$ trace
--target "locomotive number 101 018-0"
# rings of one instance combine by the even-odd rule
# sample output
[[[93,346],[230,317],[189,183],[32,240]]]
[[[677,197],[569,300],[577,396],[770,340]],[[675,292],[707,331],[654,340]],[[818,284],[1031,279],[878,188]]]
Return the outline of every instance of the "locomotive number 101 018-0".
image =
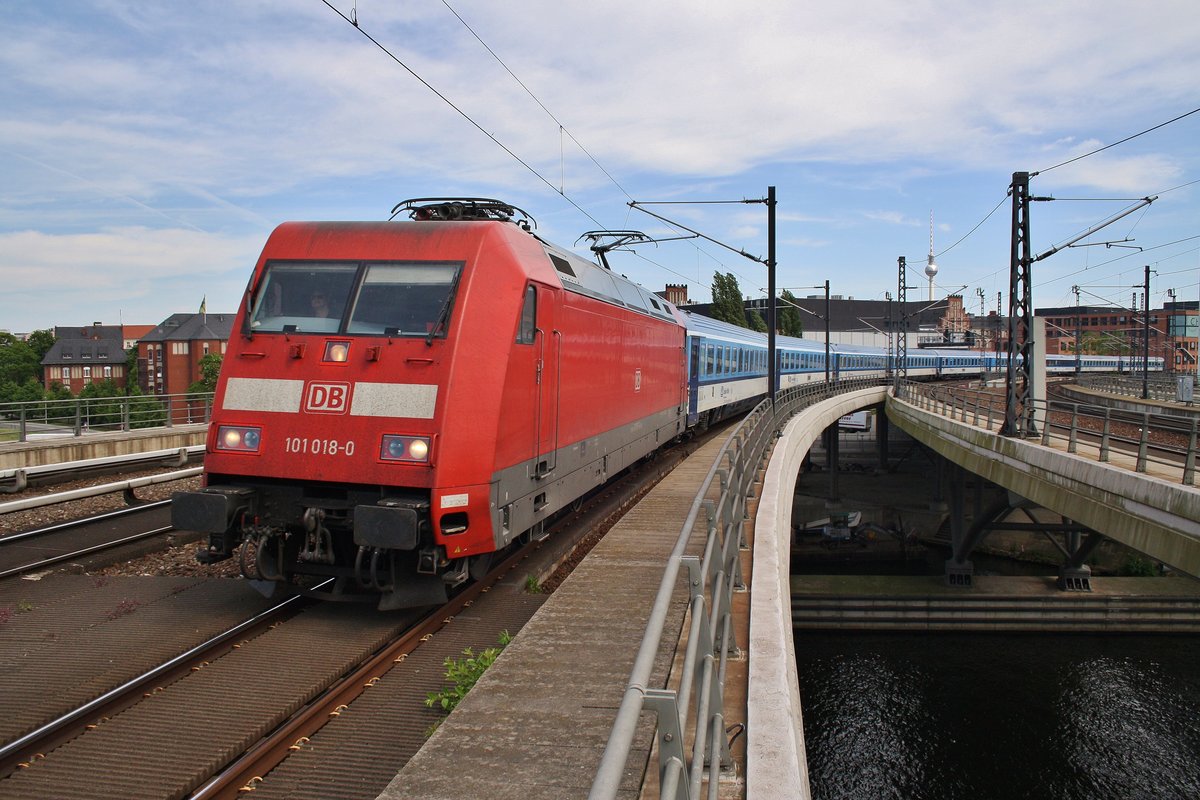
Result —
[[[342,442],[335,439],[296,437],[286,437],[285,442],[285,452],[289,453],[342,456],[353,456],[355,449],[355,444],[353,440]]]

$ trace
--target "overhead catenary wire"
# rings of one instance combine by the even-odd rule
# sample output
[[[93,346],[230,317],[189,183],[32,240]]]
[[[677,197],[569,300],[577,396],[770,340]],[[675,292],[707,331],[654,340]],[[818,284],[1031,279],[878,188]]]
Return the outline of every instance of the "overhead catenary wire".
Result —
[[[1092,156],[1109,149],[1125,143],[1192,115],[1200,112],[1200,108],[1196,108],[1171,119],[1135,134],[1131,135],[1112,143],[1038,171],[1030,174],[1032,176],[1041,174]]]
[[[578,139],[553,113],[537,96],[508,66],[500,57],[446,0],[442,0],[443,4],[462,24],[513,79],[555,123],[559,127],[560,133],[569,137],[599,170],[629,199],[633,200],[632,196],[621,185],[599,162]]]
[[[553,191],[564,199],[600,229],[610,229],[566,194],[564,185],[557,187],[547,178],[481,125],[473,118],[364,29],[355,9],[349,18],[332,4],[329,0],[321,0],[326,6],[361,33],[368,40],[477,129]],[[561,134],[568,136],[625,196],[633,199],[620,183],[615,179],[517,76],[451,6],[443,0],[447,8],[530,96],[559,127]],[[693,243],[691,245],[723,267],[724,263]],[[644,260],[680,277],[686,277],[649,259]],[[712,288],[697,280],[698,285]],[[560,144],[560,166],[563,164]]]
[[[566,194],[555,187],[553,183],[464,111],[451,100],[392,52],[363,28],[360,20],[347,16],[333,5],[329,0],[321,0],[324,4],[361,34],[396,63],[421,83],[506,153],[530,172],[554,192],[562,197],[582,214],[599,227],[607,229],[604,225]]]
[[[560,195],[565,187],[565,157],[562,145],[562,138],[565,134],[630,202],[635,200],[632,196],[557,117],[479,34],[446,0],[442,0],[443,4],[449,10],[480,44],[529,96],[558,127],[560,136]],[[706,251],[694,242],[689,242],[698,252],[705,254],[728,272],[732,272],[745,280],[745,277],[733,271],[722,261]],[[679,273],[643,256],[643,260],[679,277],[684,277]],[[681,228],[666,220],[662,220],[677,232]],[[710,285],[697,280],[696,284],[711,290]],[[701,204],[705,201],[695,201]]]

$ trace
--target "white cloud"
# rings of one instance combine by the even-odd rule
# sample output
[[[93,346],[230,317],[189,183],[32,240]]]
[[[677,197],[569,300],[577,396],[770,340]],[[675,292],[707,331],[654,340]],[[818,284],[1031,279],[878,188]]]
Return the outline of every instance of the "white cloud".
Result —
[[[939,230],[968,231],[999,200],[1013,170],[1044,168],[1157,123],[1194,105],[1200,23],[1191,0],[1160,0],[1133,13],[1114,0],[977,4],[957,0],[815,5],[766,0],[743,3],[614,0],[602,6],[531,0],[521,6],[454,3],[459,12],[586,149],[585,154],[441,4],[358,3],[358,30],[321,4],[268,0],[159,5],[83,0],[67,9],[35,6],[4,15],[11,29],[0,62],[7,78],[0,91],[0,171],[15,177],[2,196],[0,267],[9,275],[12,238],[40,232],[47,250],[111,265],[135,262],[137,246],[164,258],[170,251],[151,234],[160,227],[179,249],[180,281],[203,281],[202,252],[228,264],[230,243],[256,251],[273,222],[296,217],[379,218],[402,197],[436,193],[493,194],[528,207],[549,235],[566,244],[591,223],[361,34],[366,31],[602,224],[626,228],[658,225],[625,207],[625,191],[642,200],[730,198],[780,185],[780,238],[785,247],[822,247],[828,258],[888,260],[867,252],[874,242],[894,253],[922,244],[929,207],[937,210]],[[1165,131],[1039,176],[1037,190],[1146,193],[1184,182],[1196,172],[1199,115]],[[718,238],[762,240],[765,213],[679,206],[668,215]],[[695,260],[694,250],[663,246],[655,258]],[[649,270],[639,278],[650,286],[664,276]],[[869,271],[846,268],[858,280],[872,280]],[[614,187],[588,153],[622,184]],[[970,256],[971,239],[954,256]]]

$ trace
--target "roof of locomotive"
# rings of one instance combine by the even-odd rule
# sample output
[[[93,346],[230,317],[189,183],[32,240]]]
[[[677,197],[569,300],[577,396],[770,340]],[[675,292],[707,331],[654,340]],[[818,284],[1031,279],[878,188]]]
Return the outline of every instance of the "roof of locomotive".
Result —
[[[532,231],[537,224],[528,213],[518,207],[500,200],[474,197],[431,197],[404,200],[392,209],[392,219],[404,212],[417,223],[449,225],[476,223],[511,226],[505,230],[530,235],[541,245],[558,275],[564,289],[680,325],[683,320],[676,313],[673,305],[625,277],[614,273],[602,266],[546,241]]]
[[[558,273],[563,286],[567,290],[598,299],[661,319],[678,322],[672,304],[625,277],[539,238],[545,251]]]

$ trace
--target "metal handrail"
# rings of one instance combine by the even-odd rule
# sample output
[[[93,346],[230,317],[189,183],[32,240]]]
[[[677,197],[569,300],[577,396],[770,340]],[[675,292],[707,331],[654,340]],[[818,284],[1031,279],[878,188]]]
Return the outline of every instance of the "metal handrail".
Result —
[[[829,397],[887,382],[877,378],[855,378],[827,384],[823,382],[792,387],[778,394],[774,406],[766,399],[750,412],[723,444],[696,495],[667,563],[632,671],[589,794],[591,800],[616,798],[643,710],[657,713],[656,736],[661,797],[683,800],[699,798],[707,764],[711,774],[732,764],[724,728],[724,682],[729,655],[736,650],[731,614],[733,590],[742,587],[740,554],[746,503],[768,445],[785,422],[799,410]],[[678,576],[685,566],[689,575],[691,624],[678,689],[649,687],[651,673],[661,643]],[[702,557],[685,553],[701,511],[706,511],[706,537]],[[708,797],[717,798],[718,781],[709,779]],[[683,735],[689,719],[693,726],[689,738]],[[715,486],[720,490],[715,500],[707,497]],[[686,741],[693,741],[690,753],[685,751]]]
[[[1143,379],[1138,377],[1115,375],[1093,375],[1091,376],[1081,376],[1078,382],[1083,387],[1101,392],[1137,398],[1142,398]],[[1151,375],[1145,380],[1146,399],[1170,402],[1179,402],[1179,379],[1193,379],[1190,374],[1175,373],[1170,375]]]
[[[1081,439],[1088,437],[1095,439],[1099,462],[1110,462],[1114,444],[1126,444],[1136,472],[1146,473],[1150,464],[1180,471],[1180,483],[1195,486],[1197,443],[1200,417],[1185,418],[1174,414],[1141,411],[1131,412],[1116,410],[1103,405],[1055,400],[1035,400],[1029,401],[1036,432],[1028,435],[1038,438],[1043,446],[1049,446],[1052,439],[1065,441],[1067,453],[1077,453]],[[1005,397],[979,390],[909,382],[903,388],[903,399],[925,410],[991,431],[999,433],[1005,419]],[[1169,436],[1178,442],[1172,446],[1154,440]],[[1127,425],[1131,431],[1124,435],[1113,426]]]
[[[178,425],[210,422],[213,403],[213,393],[203,393],[163,395],[122,395],[110,397],[75,398],[60,400],[36,400],[0,403],[0,433],[7,429],[16,431],[16,442],[27,442],[31,435],[50,437],[78,437],[96,431],[128,431],[132,429],[171,427]]]

